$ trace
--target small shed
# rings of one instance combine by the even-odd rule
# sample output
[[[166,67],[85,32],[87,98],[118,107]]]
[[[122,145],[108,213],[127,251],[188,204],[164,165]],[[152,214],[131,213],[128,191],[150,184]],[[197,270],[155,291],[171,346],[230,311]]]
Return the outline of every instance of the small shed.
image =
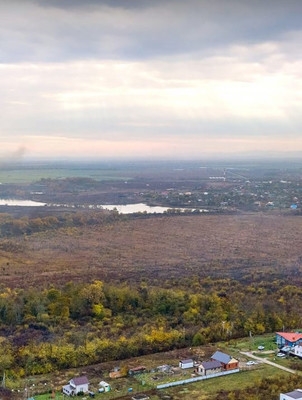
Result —
[[[110,384],[106,383],[108,382],[102,381],[99,384],[100,387],[99,392],[100,390],[101,389],[105,389],[102,391],[106,392],[109,392],[111,389]]]
[[[179,367],[182,369],[193,368],[194,364],[193,359],[183,359],[185,360],[180,360],[179,363]]]
[[[146,372],[146,367],[144,366],[139,366],[129,369],[129,375],[133,375],[140,374]]]

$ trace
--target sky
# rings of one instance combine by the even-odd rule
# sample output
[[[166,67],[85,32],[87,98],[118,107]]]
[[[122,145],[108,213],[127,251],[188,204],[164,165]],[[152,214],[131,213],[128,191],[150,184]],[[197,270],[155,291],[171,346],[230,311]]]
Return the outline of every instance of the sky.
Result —
[[[61,0],[0,0],[1,23],[0,28],[0,159],[23,158],[76,159],[138,158],[157,159],[203,159],[208,157],[269,156],[276,154],[302,152],[302,0]]]

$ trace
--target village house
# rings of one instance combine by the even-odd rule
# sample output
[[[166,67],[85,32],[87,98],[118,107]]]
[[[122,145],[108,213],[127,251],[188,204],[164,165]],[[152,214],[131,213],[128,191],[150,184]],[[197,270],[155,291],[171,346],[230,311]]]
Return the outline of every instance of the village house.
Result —
[[[221,362],[214,360],[211,361],[205,361],[198,365],[196,369],[196,373],[199,375],[206,376],[217,373],[221,372],[222,368]]]
[[[276,343],[279,348],[280,348],[284,346],[292,346],[290,347],[297,345],[302,344],[302,335],[301,333],[293,332],[276,332]]]
[[[87,377],[85,376],[80,376],[82,377],[78,377],[71,379],[67,385],[63,386],[63,394],[70,396],[72,396],[76,395],[80,393],[87,393],[89,390],[89,382]]]
[[[296,390],[286,393],[283,394],[282,392],[280,395],[280,400],[302,400],[302,389],[296,389]]]
[[[238,368],[239,362],[239,361],[227,354],[220,351],[217,351],[212,355],[211,360],[214,361],[219,361],[221,364],[222,370],[227,371],[225,370],[230,370]]]

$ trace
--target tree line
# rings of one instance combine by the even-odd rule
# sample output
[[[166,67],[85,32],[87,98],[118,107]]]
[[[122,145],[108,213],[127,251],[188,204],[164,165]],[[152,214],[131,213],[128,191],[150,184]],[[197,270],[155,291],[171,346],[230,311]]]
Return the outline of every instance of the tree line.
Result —
[[[20,376],[28,374],[41,374],[61,369],[120,359],[189,346],[194,346],[221,341],[229,341],[252,334],[260,334],[287,329],[294,329],[302,325],[300,308],[302,289],[293,285],[282,286],[281,282],[277,281],[245,285],[228,279],[213,280],[209,278],[202,280],[188,278],[184,287],[179,283],[179,287],[169,288],[150,286],[145,282],[140,282],[136,286],[125,284],[118,286],[97,281],[82,284],[70,282],[62,287],[51,286],[47,288],[12,289],[1,287],[0,292],[0,367]]]
[[[4,238],[17,237],[23,235],[30,235],[35,233],[64,228],[68,228],[84,226],[92,226],[112,223],[118,220],[123,220],[127,218],[127,216],[120,214],[117,211],[97,210],[95,212],[91,211],[87,212],[69,212],[59,213],[58,211],[52,215],[43,216],[43,214],[35,217],[31,216],[22,216],[21,218],[17,218],[9,214],[0,214],[0,237]]]

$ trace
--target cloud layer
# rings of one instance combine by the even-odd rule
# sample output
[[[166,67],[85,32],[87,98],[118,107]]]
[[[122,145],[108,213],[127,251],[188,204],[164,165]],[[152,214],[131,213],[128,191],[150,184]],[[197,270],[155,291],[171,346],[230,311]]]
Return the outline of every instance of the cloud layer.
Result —
[[[14,152],[19,148],[26,148],[30,157],[122,157],[201,158],[207,155],[243,152],[302,151],[301,119],[302,93],[301,75],[302,5],[300,1],[255,1],[235,0],[146,1],[142,0],[106,1],[26,1],[1,2],[0,9],[3,20],[0,29],[0,75],[1,93],[0,97],[2,152]]]

